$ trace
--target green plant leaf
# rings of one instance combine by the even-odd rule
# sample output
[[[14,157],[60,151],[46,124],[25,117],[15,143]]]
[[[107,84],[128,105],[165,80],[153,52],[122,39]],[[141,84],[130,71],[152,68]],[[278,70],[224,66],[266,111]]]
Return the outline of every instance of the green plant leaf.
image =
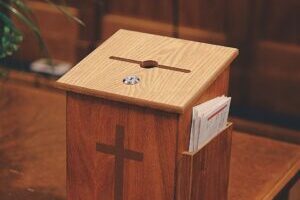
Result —
[[[85,26],[84,22],[83,22],[78,18],[72,15],[67,9],[64,5],[62,6],[56,4],[50,0],[43,0],[59,10],[60,11],[65,15],[72,20],[73,20],[82,25],[83,26]]]
[[[46,56],[50,63],[53,63],[45,43],[41,35],[40,29],[37,22],[36,18],[34,14],[31,10],[26,4],[25,0],[11,0],[3,1],[5,0],[0,0],[0,7],[2,7],[10,12],[14,15],[33,32],[38,42],[40,48],[45,56]],[[0,18],[4,23],[5,25],[1,31],[0,29],[0,33],[6,33],[0,36],[0,40],[1,44],[0,49],[0,58],[4,57],[11,54],[18,49],[20,43],[23,39],[21,32],[18,30],[16,28],[9,18],[9,17],[0,12]],[[63,5],[58,5],[50,0],[43,0],[57,9],[69,18],[82,25],[85,25],[81,20],[71,14],[66,7],[66,3],[65,0],[60,0]]]
[[[1,20],[3,25],[1,30],[0,31],[1,35],[0,42],[0,59],[13,54],[14,52],[18,50],[20,44],[23,40],[22,33],[17,29],[16,29],[14,25],[8,17],[9,16],[7,16],[0,12],[0,20]]]
[[[15,8],[9,4],[2,1],[0,1],[0,6],[4,7],[6,9],[12,13],[28,27],[34,34],[38,42],[40,48],[44,53],[46,57],[50,57],[48,50],[44,41],[42,38],[40,31],[40,30],[38,27],[32,20],[25,16]]]
[[[22,12],[24,14],[29,18],[30,18],[34,17],[34,15],[30,8],[21,0],[10,0],[11,4],[14,4],[18,10]]]

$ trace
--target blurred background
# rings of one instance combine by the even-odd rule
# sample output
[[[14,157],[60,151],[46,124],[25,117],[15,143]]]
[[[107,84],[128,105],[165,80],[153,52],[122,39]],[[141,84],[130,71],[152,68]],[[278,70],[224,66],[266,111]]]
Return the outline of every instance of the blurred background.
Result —
[[[230,94],[233,98],[233,105],[231,115],[268,124],[274,124],[292,129],[300,130],[300,32],[300,2],[296,0],[257,0],[253,1],[247,0],[154,0],[149,1],[141,0],[88,0],[84,1],[74,0],[67,1],[72,14],[79,17],[87,26],[71,22],[57,10],[43,1],[29,0],[29,4],[36,16],[46,43],[53,58],[69,62],[73,64],[79,61],[116,31],[121,28],[163,35],[239,48],[240,52],[238,60],[232,65],[230,87]],[[1,65],[12,67],[18,70],[27,71],[31,62],[41,57],[40,51],[37,42],[30,31],[16,19],[14,19],[24,34],[24,41],[19,51],[13,56],[1,61]]]
[[[76,16],[84,22],[85,26],[75,23],[64,16],[56,9],[43,1],[35,0],[28,0],[28,5],[33,11],[39,24],[42,34],[52,58],[67,62],[74,65],[120,28],[126,29],[227,46],[235,47],[240,50],[240,55],[231,68],[229,96],[232,96],[231,120],[235,122],[235,129],[249,133],[292,143],[300,144],[300,0],[147,0],[67,0],[68,9],[72,15]],[[18,132],[19,128],[29,131],[47,129],[50,133],[62,130],[65,113],[64,109],[65,101],[62,93],[53,87],[55,80],[59,77],[43,73],[34,72],[30,68],[31,63],[42,57],[38,43],[31,32],[12,14],[11,18],[24,35],[24,40],[19,50],[13,55],[0,60],[1,69],[9,70],[8,74],[2,81],[0,108],[1,121],[0,130],[6,130],[7,137],[2,137],[2,144],[11,140],[9,133],[13,133],[15,138],[24,139]],[[63,138],[58,139],[47,135],[48,142],[52,143],[63,142]],[[54,159],[45,164],[51,165],[57,163]],[[51,128],[45,128],[45,124],[49,124],[51,119]],[[33,145],[28,138],[28,146]],[[7,155],[7,163],[12,158]],[[42,89],[36,92],[35,88]],[[10,85],[5,83],[14,83]]]

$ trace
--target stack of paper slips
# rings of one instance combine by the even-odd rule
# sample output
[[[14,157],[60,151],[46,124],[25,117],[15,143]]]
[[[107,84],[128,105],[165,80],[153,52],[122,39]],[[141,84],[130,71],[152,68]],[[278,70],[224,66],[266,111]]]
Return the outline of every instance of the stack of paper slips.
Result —
[[[217,135],[220,131],[226,127],[231,99],[231,97],[221,96],[201,104],[193,108],[193,112],[191,129],[190,140],[189,151],[191,152],[196,151],[200,149],[209,141]]]

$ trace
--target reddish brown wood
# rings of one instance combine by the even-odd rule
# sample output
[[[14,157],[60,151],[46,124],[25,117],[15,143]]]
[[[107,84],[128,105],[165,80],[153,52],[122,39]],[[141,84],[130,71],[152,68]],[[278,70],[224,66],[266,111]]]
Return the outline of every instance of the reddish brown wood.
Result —
[[[115,146],[112,146],[104,144],[96,143],[96,149],[98,152],[107,154],[114,155],[115,159],[115,168],[114,172],[115,176],[114,181],[114,196],[115,200],[122,200],[123,198],[123,190],[124,168],[124,159],[126,159],[138,161],[143,161],[143,154],[139,152],[129,150],[124,148],[124,139],[125,135],[123,126],[117,125],[116,128],[116,139]]]
[[[236,200],[262,199],[267,200],[272,200],[281,190],[300,170],[300,149],[299,145],[294,145],[265,138],[251,135],[239,132],[235,132],[233,136],[232,151],[230,175],[229,194],[229,199]],[[295,199],[299,199],[299,197]]]
[[[159,111],[106,100],[72,93],[68,93],[67,104],[67,137],[68,183],[67,190],[69,199],[75,200],[78,199],[115,199],[114,194],[114,173],[115,159],[113,155],[109,155],[97,152],[95,148],[96,143],[111,145],[115,145],[115,132],[117,123],[124,126],[125,133],[124,144],[124,148],[143,153],[143,161],[138,162],[127,159],[124,162],[123,199],[135,200],[144,199],[155,199],[159,200],[172,199],[174,195],[175,160],[176,150],[177,122],[177,114],[173,114]]]
[[[150,19],[157,21],[170,22],[172,22],[172,8],[173,0],[154,0],[150,1],[132,0],[123,1],[121,0],[110,0],[108,1],[107,2],[107,13],[112,14],[119,14],[125,16],[136,16],[137,18]]]
[[[187,110],[181,115],[179,116],[178,131],[178,148],[177,153],[178,159],[180,159],[182,152],[187,151],[189,143],[189,134],[191,127],[192,106],[197,105],[215,97],[227,94],[229,77],[229,73],[230,69],[229,68],[224,71],[210,86],[209,86],[204,93],[194,100]]]
[[[236,130],[250,134],[253,134],[278,140],[296,144],[300,145],[300,138],[299,136],[300,132],[296,130],[289,129],[274,125],[270,124],[262,123],[257,122],[239,118],[234,117],[230,117],[230,121],[234,123],[234,126]]]
[[[189,165],[189,162],[185,163],[181,162],[182,156],[182,152],[183,152],[187,151],[189,142],[189,134],[185,134],[190,132],[191,125],[192,107],[220,95],[227,94],[230,68],[227,68],[206,90],[205,93],[204,93],[194,100],[190,106],[183,114],[179,116],[178,131],[178,139],[177,158],[177,162],[181,163],[181,165]],[[180,188],[178,188],[179,184],[186,184],[185,181],[188,182],[188,180],[180,180],[179,175],[180,177],[180,173],[178,170],[177,175],[177,181],[183,182],[181,183],[177,183],[176,186],[176,192],[178,196],[182,198],[186,193],[187,191]]]
[[[66,170],[65,145],[66,141],[65,134],[65,111],[66,106],[65,95],[54,90],[49,90],[44,87],[38,87],[31,83],[25,84],[22,82],[12,82],[10,78],[6,81],[0,81],[0,200],[62,200],[66,199]]]
[[[63,95],[45,91],[40,88],[36,88],[12,84],[5,84],[5,98],[1,98],[1,104],[0,115],[4,120],[0,124],[1,136],[0,134],[1,141],[0,186],[0,198],[4,200],[32,200],[49,199],[65,200],[65,133],[64,110],[65,104]],[[255,199],[267,195],[275,185],[283,186],[290,179],[288,178],[300,169],[295,167],[300,159],[300,152],[299,147],[285,143],[278,142],[260,137],[234,132],[233,137],[231,172],[230,200],[242,200]],[[38,114],[41,118],[37,124],[35,119]],[[273,194],[280,190],[279,186],[276,191],[272,191]],[[27,114],[25,119],[22,114]]]
[[[178,186],[176,180],[180,173],[179,164],[182,152],[188,150],[187,141],[189,140],[191,123],[191,111],[194,106],[205,101],[227,93],[229,72],[229,66],[238,53],[238,49],[200,43],[125,30],[120,30],[96,50],[65,75],[58,80],[58,86],[67,91],[67,178],[68,198],[74,200],[81,199],[94,200],[99,199],[130,200],[141,199],[170,200],[176,198],[176,191]],[[191,198],[196,199],[200,197],[214,197],[214,190],[221,196],[227,196],[228,177],[229,167],[225,164],[229,163],[228,156],[224,158],[222,154],[220,160],[225,166],[219,165],[218,169],[209,162],[207,166],[203,162],[215,158],[214,151],[219,152],[219,146],[214,146],[213,150],[209,149],[206,160],[200,160],[198,164],[204,165],[209,169],[206,183],[201,179],[193,178],[191,188],[200,187],[204,190],[199,193],[192,190]],[[139,65],[143,68],[156,67],[162,71],[152,71],[145,69],[138,75],[144,79],[138,84],[131,87],[125,85],[121,82],[128,73],[136,73],[136,69]],[[128,153],[143,155],[140,159],[134,159]],[[126,64],[126,73],[120,69],[119,62]],[[179,63],[171,56],[182,57]],[[194,56],[199,54],[203,56],[199,58]],[[212,184],[217,188],[212,191]],[[164,62],[173,59],[172,63]],[[161,74],[166,71],[170,74]]]
[[[195,27],[207,30],[211,30],[219,32],[223,32],[225,27],[226,1],[224,0],[218,1],[196,0],[184,1],[186,0],[179,0],[180,14],[179,12],[180,19],[179,21],[181,26]]]
[[[177,187],[177,200],[188,200],[211,199],[225,200],[228,199],[229,170],[230,164],[231,147],[232,129],[232,124],[229,124],[228,127],[201,149],[199,151],[190,153],[191,152],[183,152],[182,158],[179,162],[178,178]]]
[[[65,183],[66,181],[65,161],[66,157],[65,150],[65,99],[63,93],[58,93],[54,90],[45,90],[45,82],[41,82],[41,87],[37,87],[34,81],[34,76],[31,80],[28,74],[22,82],[17,81],[13,81],[14,77],[9,78],[7,82],[1,82],[0,87],[0,161],[0,199],[3,200],[62,200],[66,199]],[[299,146],[272,140],[235,131],[233,137],[229,193],[230,200],[238,200],[261,199],[265,197],[271,198],[278,193],[300,168],[300,151]],[[283,135],[286,130],[278,129],[274,127],[267,132],[281,131]]]
[[[143,162],[138,162],[127,160],[124,161],[124,172],[123,189],[124,199],[138,199],[142,198],[164,200],[173,198],[175,194],[175,187],[176,167],[175,163],[180,159],[180,155],[176,157],[176,153],[180,154],[188,148],[187,144],[189,139],[190,119],[191,109],[189,109],[182,115],[174,114],[136,106],[128,105],[124,103],[119,103],[98,98],[81,95],[73,93],[68,93],[67,108],[67,125],[68,183],[68,194],[71,199],[79,199],[84,196],[87,200],[97,197],[107,199],[113,199],[115,191],[114,179],[115,175],[114,171],[115,159],[113,155],[102,154],[96,151],[95,144],[100,143],[108,145],[115,145],[115,129],[118,123],[125,127],[125,146],[124,148],[143,153],[144,157]],[[226,69],[220,76],[200,97],[192,102],[193,106],[195,104],[226,93],[228,85],[228,79],[229,69]],[[87,182],[83,186],[81,182]],[[151,187],[148,185],[156,185]]]

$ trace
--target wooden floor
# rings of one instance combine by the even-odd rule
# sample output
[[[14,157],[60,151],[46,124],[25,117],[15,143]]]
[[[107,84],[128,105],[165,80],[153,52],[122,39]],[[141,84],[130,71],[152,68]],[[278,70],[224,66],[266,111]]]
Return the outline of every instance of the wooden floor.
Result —
[[[65,170],[66,157],[65,144],[65,99],[64,94],[21,84],[10,83],[0,84],[0,200],[62,200],[66,199],[65,184],[66,175]],[[299,170],[300,164],[300,150],[298,146],[278,142],[260,137],[235,132],[233,135],[233,143],[230,178],[230,200],[272,199],[273,196],[280,191],[284,184]]]
[[[65,181],[66,177],[65,168],[66,159],[65,142],[65,99],[63,94],[55,93],[40,89],[38,90],[26,86],[22,87],[13,85],[8,85],[0,95],[1,100],[0,103],[0,200],[61,200],[65,199]]]

